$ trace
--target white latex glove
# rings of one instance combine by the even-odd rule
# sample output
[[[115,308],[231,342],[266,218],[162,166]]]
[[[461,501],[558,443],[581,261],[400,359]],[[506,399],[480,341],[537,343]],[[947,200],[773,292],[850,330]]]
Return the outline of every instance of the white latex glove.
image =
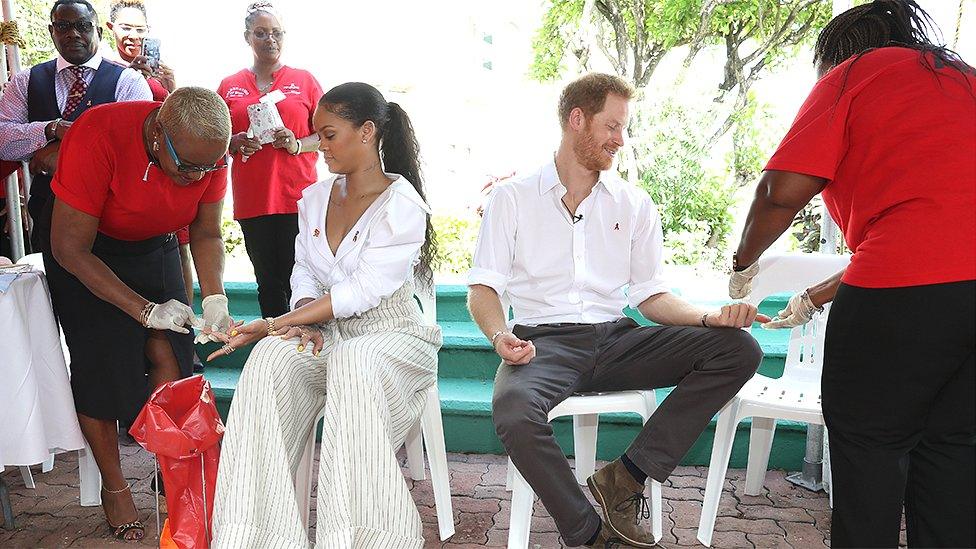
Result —
[[[753,264],[741,271],[733,271],[730,277],[728,286],[729,292],[729,296],[734,299],[742,299],[748,296],[751,291],[751,284],[752,280],[759,272],[758,262]]]
[[[172,299],[164,303],[158,304],[151,311],[147,320],[147,324],[151,328],[162,330],[171,330],[180,333],[189,333],[189,329],[184,326],[193,324],[196,320],[195,314],[191,308],[185,304],[174,299]]]
[[[778,312],[777,316],[769,322],[761,324],[762,329],[793,328],[806,323],[812,319],[814,313],[820,312],[824,309],[814,305],[807,291],[805,291],[791,297],[786,308]]]
[[[193,326],[202,330],[195,339],[195,343],[200,344],[219,340],[210,333],[216,331],[227,332],[234,322],[229,313],[228,304],[228,300],[226,296],[222,294],[213,294],[204,298],[202,302],[203,314],[203,322]]]

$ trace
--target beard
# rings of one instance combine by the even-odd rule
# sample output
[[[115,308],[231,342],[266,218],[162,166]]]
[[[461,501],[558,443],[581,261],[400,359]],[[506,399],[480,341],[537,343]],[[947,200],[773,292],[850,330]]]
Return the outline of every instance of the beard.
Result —
[[[581,137],[573,146],[573,149],[577,159],[585,169],[595,171],[605,171],[611,168],[613,159],[607,157],[601,144],[597,143],[589,129],[588,123]]]

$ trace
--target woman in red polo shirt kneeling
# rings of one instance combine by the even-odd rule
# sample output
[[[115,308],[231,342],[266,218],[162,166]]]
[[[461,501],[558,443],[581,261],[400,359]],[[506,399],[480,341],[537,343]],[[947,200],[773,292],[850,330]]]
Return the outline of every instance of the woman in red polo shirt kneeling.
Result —
[[[101,473],[103,507],[114,536],[126,540],[139,539],[145,534],[119,461],[117,423],[131,424],[155,386],[191,375],[194,338],[188,329],[196,317],[187,302],[174,231],[189,224],[191,247],[204,300],[204,330],[226,329],[232,324],[222,286],[223,250],[219,221],[226,184],[225,154],[230,132],[229,113],[216,93],[202,88],[180,88],[162,102],[113,103],[90,109],[76,121],[64,139],[52,190],[56,198],[52,215],[51,250],[44,258],[52,297],[70,352],[71,383],[79,422]]]
[[[829,23],[818,38],[814,58],[821,76],[762,175],[743,233],[729,286],[732,297],[745,297],[760,254],[790,226],[796,213],[820,191],[832,218],[839,224],[854,255],[846,271],[793,297],[772,328],[802,325],[828,301],[833,301],[826,331],[822,380],[822,411],[829,431],[834,510],[831,527],[831,547],[897,547],[903,507],[909,547],[976,547],[976,408],[974,404],[976,325],[976,71],[954,53],[932,43],[925,34],[935,24],[913,0],[878,0],[849,9]]]
[[[294,263],[295,239],[298,233],[298,202],[304,189],[318,179],[316,170],[318,137],[312,129],[311,118],[322,92],[321,86],[309,72],[281,64],[281,53],[285,32],[275,9],[270,2],[256,2],[249,6],[245,20],[245,39],[253,51],[254,65],[224,79],[217,90],[230,109],[233,130],[229,152],[234,156],[231,169],[235,218],[241,225],[247,252],[253,266],[258,287],[258,299],[263,317],[278,316],[288,312],[291,293],[290,280]],[[262,145],[257,137],[250,137],[248,109],[263,97],[280,99],[274,105],[285,125],[274,134],[274,141]]]

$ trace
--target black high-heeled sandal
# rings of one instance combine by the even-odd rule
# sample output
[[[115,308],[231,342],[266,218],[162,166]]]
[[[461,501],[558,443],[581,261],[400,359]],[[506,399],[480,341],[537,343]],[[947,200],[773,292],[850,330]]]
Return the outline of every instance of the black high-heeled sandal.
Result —
[[[109,527],[111,534],[117,539],[125,542],[142,540],[145,536],[145,527],[138,519],[124,523],[120,525],[113,525],[106,516],[106,522]],[[130,490],[131,486],[127,483],[125,487],[119,490],[108,490],[103,487],[101,489],[104,493],[117,494]],[[128,532],[137,532],[136,536],[131,538],[127,537]]]

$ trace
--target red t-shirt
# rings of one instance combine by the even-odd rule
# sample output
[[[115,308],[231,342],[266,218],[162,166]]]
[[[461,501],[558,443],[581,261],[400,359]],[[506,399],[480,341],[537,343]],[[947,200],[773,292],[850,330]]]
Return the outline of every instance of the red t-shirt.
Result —
[[[304,153],[294,157],[283,149],[275,149],[269,142],[243,163],[239,154],[234,155],[231,170],[235,219],[245,219],[264,215],[298,213],[297,203],[304,188],[317,180],[316,162],[317,154]],[[275,73],[271,90],[281,90],[286,98],[276,104],[284,124],[299,139],[312,134],[311,118],[318,101],[323,94],[321,87],[312,74],[306,71],[284,66]],[[258,102],[262,95],[258,90],[255,75],[247,68],[224,79],[216,92],[227,102],[231,115],[233,133],[246,132],[250,125],[246,107]]]
[[[873,288],[914,286],[976,279],[976,77],[940,65],[934,76],[924,65],[919,51],[897,47],[885,47],[844,62],[822,77],[808,96],[790,130],[764,169],[799,173],[829,179],[822,194],[831,216],[836,220],[854,254],[842,281],[855,286]]]
[[[173,232],[190,224],[196,217],[199,204],[217,202],[224,197],[227,181],[226,168],[206,174],[200,181],[184,186],[178,185],[153,164],[149,169],[147,181],[143,181],[149,161],[143,142],[142,132],[145,119],[161,103],[140,101],[105,104],[89,109],[74,123],[64,138],[60,151],[58,168],[50,187],[56,197],[71,207],[100,219],[99,232],[120,240],[137,241]]]

